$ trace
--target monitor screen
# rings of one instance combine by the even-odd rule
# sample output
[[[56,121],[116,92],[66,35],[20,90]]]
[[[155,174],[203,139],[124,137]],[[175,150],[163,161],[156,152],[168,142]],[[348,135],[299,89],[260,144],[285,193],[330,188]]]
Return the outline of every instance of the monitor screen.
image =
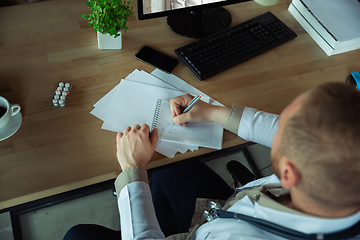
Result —
[[[230,26],[232,17],[229,12],[223,8],[221,6],[249,1],[251,0],[138,0],[138,16],[139,20],[168,16],[168,24],[173,31],[184,36],[199,38],[207,36],[226,28]]]

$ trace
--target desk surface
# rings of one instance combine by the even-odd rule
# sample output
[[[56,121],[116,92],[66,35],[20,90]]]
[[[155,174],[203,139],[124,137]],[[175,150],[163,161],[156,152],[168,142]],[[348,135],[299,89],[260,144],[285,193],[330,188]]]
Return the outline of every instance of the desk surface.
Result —
[[[140,21],[134,18],[128,22],[129,31],[123,36],[123,50],[98,50],[96,34],[80,15],[89,13],[84,0],[54,0],[45,2],[0,8],[0,94],[5,97],[12,103],[19,103],[22,107],[23,123],[18,132],[8,139],[0,142],[0,210],[26,202],[96,183],[115,178],[121,171],[116,159],[115,133],[101,130],[102,121],[91,115],[92,105],[116,85],[121,78],[125,77],[136,68],[150,72],[155,69],[133,58],[135,54],[144,44],[150,46],[176,58],[174,50],[195,40],[176,35],[167,27],[166,18],[162,18]],[[298,34],[297,38],[279,47],[202,82],[198,80],[184,64],[180,63],[173,73],[230,108],[233,102],[275,113],[279,113],[297,95],[320,83],[328,81],[344,81],[350,72],[359,70],[360,62],[360,50],[329,57],[325,54],[293,18],[287,10],[290,0],[280,0],[276,6],[264,7],[252,1],[226,7],[232,13],[234,25],[270,10]],[[65,108],[53,108],[50,103],[56,86],[59,81],[71,82],[73,87]],[[155,153],[148,167],[151,168],[214,151],[203,147],[199,151],[177,154],[172,160]],[[223,149],[246,142],[225,130],[223,144]]]

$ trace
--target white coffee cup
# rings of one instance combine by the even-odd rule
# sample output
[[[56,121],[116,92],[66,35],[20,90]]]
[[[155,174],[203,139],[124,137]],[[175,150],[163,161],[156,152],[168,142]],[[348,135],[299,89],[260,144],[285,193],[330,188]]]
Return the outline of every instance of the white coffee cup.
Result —
[[[0,118],[0,129],[4,128],[8,124],[11,119],[11,117],[15,115],[20,112],[21,108],[19,104],[10,104],[5,98],[0,96],[0,107],[3,107],[5,112]]]

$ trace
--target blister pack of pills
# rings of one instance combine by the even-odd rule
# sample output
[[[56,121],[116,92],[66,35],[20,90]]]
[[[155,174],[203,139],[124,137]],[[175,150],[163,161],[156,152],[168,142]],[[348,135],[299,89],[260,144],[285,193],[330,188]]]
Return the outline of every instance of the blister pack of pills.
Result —
[[[67,100],[69,94],[72,87],[73,86],[69,83],[59,82],[59,83],[55,91],[55,93],[52,100],[52,105],[56,107],[65,107]]]

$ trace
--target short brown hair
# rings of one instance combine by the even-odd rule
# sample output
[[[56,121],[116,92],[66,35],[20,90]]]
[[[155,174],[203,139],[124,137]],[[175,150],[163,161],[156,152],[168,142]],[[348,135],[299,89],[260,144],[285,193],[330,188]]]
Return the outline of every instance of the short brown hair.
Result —
[[[297,112],[289,119],[285,125],[280,146],[280,153],[291,159],[300,172],[301,178],[299,186],[306,194],[315,200],[329,207],[335,207],[339,209],[343,209],[360,206],[360,92],[353,87],[345,84],[332,82],[323,84],[310,91],[305,100]]]

